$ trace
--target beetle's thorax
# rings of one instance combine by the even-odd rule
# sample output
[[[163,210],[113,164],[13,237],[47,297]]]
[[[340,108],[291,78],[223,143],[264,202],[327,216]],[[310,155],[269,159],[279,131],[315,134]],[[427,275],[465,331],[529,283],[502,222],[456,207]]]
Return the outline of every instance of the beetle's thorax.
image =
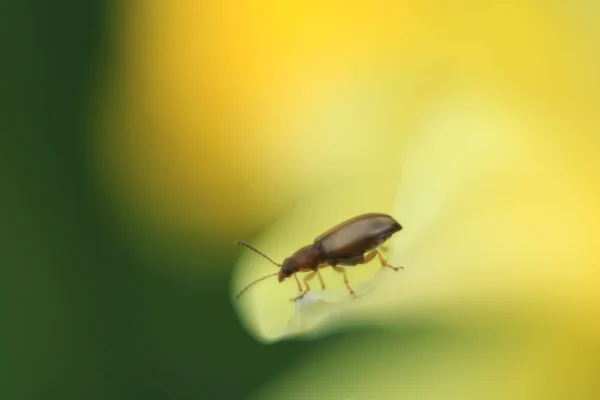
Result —
[[[309,245],[304,247],[303,247],[284,260],[279,275],[279,281],[281,281],[297,272],[314,270],[319,264],[321,260],[321,252],[318,246],[314,245]]]

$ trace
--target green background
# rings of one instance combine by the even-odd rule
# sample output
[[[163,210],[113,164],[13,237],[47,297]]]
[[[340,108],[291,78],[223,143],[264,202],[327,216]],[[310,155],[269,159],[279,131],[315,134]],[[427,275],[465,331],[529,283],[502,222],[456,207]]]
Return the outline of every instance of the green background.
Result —
[[[206,245],[189,257],[150,259],[125,247],[106,209],[104,195],[90,166],[90,114],[95,107],[94,86],[100,71],[110,67],[110,21],[104,1],[57,0],[52,2],[30,1],[1,2],[0,11],[2,35],[2,118],[0,154],[2,193],[0,197],[1,247],[0,310],[0,399],[242,399],[291,366],[307,351],[318,351],[341,339],[342,333],[317,341],[292,341],[269,346],[258,343],[244,331],[230,303],[228,273],[213,279],[183,279],[167,272],[176,262],[203,266],[219,263],[231,268],[240,251],[229,243],[218,245],[206,233]]]

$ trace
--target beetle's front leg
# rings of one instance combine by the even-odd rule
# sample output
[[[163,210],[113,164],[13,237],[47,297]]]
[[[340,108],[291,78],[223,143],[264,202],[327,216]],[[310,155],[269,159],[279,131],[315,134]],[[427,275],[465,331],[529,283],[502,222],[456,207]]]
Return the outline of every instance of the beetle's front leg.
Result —
[[[298,292],[302,292],[303,290],[302,286],[298,277],[296,273],[293,274],[293,275],[297,284],[298,288]]]
[[[308,283],[309,280],[313,279],[316,274],[317,274],[318,270],[312,272],[305,276],[303,280],[306,287],[306,289],[299,295],[295,298],[289,300],[292,301],[296,301],[300,300],[310,291],[310,287]]]

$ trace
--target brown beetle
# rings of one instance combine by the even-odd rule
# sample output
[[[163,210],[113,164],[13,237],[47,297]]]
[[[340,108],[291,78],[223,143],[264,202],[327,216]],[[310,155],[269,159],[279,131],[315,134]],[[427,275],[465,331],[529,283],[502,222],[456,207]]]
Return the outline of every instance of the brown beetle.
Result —
[[[368,213],[350,219],[337,225],[316,238],[312,244],[303,247],[279,264],[263,253],[245,242],[238,242],[238,244],[246,247],[265,258],[281,269],[277,272],[260,278],[247,285],[236,296],[236,300],[253,285],[269,277],[277,275],[280,282],[293,275],[295,279],[301,294],[292,300],[302,299],[310,289],[308,282],[317,275],[320,281],[322,289],[326,289],[319,269],[330,266],[337,272],[343,274],[344,282],[351,295],[356,296],[349,283],[345,269],[338,266],[353,266],[367,263],[378,256],[382,266],[396,271],[404,268],[390,266],[377,249],[381,245],[395,233],[401,230],[402,226],[390,216],[382,213]],[[311,271],[303,279],[306,288],[304,292],[296,273]]]

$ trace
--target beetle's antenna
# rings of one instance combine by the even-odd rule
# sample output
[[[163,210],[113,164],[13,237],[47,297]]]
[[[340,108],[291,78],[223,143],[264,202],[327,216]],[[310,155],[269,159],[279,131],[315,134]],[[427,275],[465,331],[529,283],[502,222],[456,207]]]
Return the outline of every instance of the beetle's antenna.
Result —
[[[265,279],[279,274],[279,272],[275,272],[277,273],[270,274],[262,277],[252,282],[243,288],[235,297],[236,300],[246,291],[252,286],[257,283]]]
[[[240,241],[238,241],[238,245],[244,246],[257,254],[258,254],[268,260],[272,263],[278,267],[281,267],[281,264],[279,264],[266,255],[247,243]]]

